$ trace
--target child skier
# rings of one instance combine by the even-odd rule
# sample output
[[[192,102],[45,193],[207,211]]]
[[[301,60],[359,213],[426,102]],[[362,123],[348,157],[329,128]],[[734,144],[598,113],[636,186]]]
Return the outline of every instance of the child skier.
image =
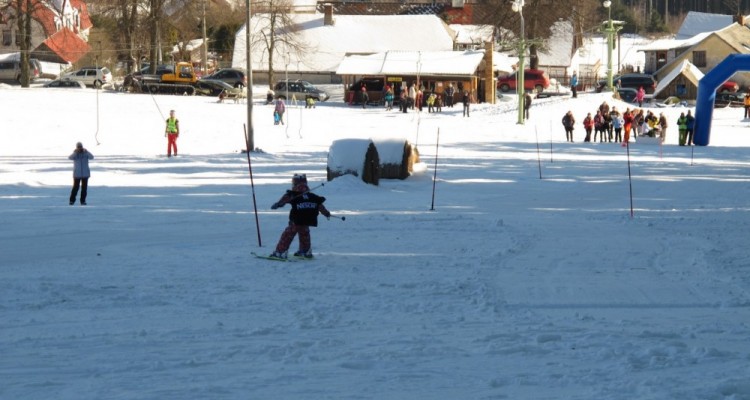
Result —
[[[288,190],[271,208],[276,209],[282,207],[286,204],[291,204],[292,208],[289,215],[289,224],[283,232],[276,246],[275,251],[268,257],[282,259],[286,259],[289,247],[295,236],[299,234],[299,250],[293,254],[297,257],[313,258],[309,226],[317,226],[317,213],[322,213],[328,220],[331,214],[323,204],[326,199],[310,192],[305,174],[295,174],[292,180],[292,190]]]

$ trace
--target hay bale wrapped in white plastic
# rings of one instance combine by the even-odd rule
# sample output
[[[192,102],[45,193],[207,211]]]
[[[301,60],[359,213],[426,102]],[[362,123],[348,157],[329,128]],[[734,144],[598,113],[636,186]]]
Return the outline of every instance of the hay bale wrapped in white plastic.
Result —
[[[333,142],[329,149],[327,167],[327,180],[329,181],[339,176],[350,174],[360,177],[366,183],[377,185],[379,180],[379,167],[380,163],[377,149],[371,140],[367,139],[341,139]]]

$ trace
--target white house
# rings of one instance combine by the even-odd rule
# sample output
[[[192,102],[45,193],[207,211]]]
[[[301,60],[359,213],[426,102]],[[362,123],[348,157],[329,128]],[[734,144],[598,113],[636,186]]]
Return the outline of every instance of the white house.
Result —
[[[90,29],[92,25],[86,4],[81,0],[32,0],[28,3],[22,2],[22,12],[27,12],[26,8],[27,4],[31,7],[30,12],[32,18],[31,35],[31,56],[42,61],[65,64],[76,62],[88,52],[90,48],[87,42]],[[0,31],[2,31],[2,41],[0,45],[0,54],[18,52],[20,41],[17,25],[17,2],[11,2],[6,6],[0,9]]]
[[[291,14],[298,40],[307,49],[300,54],[295,53],[282,43],[278,43],[274,56],[273,69],[277,72],[284,71],[317,83],[340,83],[340,78],[335,74],[339,65],[346,55],[355,54],[371,54],[395,50],[408,51],[453,51],[454,34],[444,22],[434,15],[332,15],[328,7],[327,13],[301,14]],[[268,71],[268,50],[254,39],[268,32],[263,15],[254,15],[251,21],[251,42],[256,44],[251,49],[252,70],[256,72],[253,78],[262,81],[265,77],[257,71]],[[236,33],[232,66],[236,68],[246,68],[246,27],[244,26]]]

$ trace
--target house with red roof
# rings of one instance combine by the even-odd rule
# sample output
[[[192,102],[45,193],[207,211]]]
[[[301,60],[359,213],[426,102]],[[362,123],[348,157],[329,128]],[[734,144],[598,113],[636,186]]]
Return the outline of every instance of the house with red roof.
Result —
[[[17,10],[17,2],[11,2],[0,10],[0,30],[2,37],[0,44],[0,54],[16,53],[20,51],[20,36],[18,31],[17,16],[22,13],[31,15],[31,57],[48,62],[65,64],[74,63],[90,51],[90,47],[87,41],[92,24],[87,7],[83,0],[31,0],[27,2],[22,2],[21,10]],[[29,3],[30,10],[26,8]]]

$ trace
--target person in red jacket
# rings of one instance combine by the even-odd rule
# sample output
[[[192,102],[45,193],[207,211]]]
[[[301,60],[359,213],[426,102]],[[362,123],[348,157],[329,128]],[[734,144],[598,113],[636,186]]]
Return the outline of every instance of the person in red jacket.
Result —
[[[273,253],[268,257],[273,258],[286,259],[289,247],[295,236],[299,234],[299,250],[293,254],[297,257],[313,258],[309,226],[317,226],[317,217],[319,213],[329,219],[331,215],[324,205],[326,198],[310,192],[305,174],[294,174],[292,181],[292,190],[288,190],[271,208],[276,209],[282,207],[286,204],[291,204],[292,208],[289,215],[289,222],[282,234]]]
[[[586,132],[586,136],[585,137],[584,142],[590,142],[591,140],[591,136],[592,130],[594,126],[594,120],[589,112],[583,121],[583,125]]]
[[[629,143],[630,135],[634,118],[629,108],[628,107],[623,115],[624,125],[624,133],[623,142],[622,146],[625,147]]]

